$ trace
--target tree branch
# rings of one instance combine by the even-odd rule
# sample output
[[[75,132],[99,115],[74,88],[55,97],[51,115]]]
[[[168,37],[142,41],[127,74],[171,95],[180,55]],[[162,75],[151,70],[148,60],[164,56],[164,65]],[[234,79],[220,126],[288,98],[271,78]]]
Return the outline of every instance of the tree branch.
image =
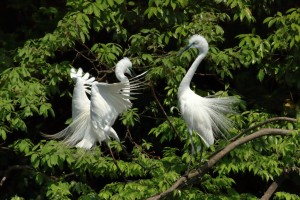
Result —
[[[26,165],[12,165],[14,166],[10,166],[9,168],[4,171],[3,172],[3,176],[0,182],[0,186],[1,188],[4,184],[4,183],[9,175],[10,175],[11,172],[15,170],[31,169],[33,169],[30,166]]]
[[[209,169],[213,167],[217,162],[231,151],[237,147],[249,141],[256,139],[256,138],[268,135],[279,135],[286,136],[292,132],[292,130],[276,129],[266,128],[268,129],[262,129],[258,131],[232,142],[219,152],[212,157],[203,165],[199,168],[190,172],[187,176],[180,177],[170,188],[163,192],[157,194],[147,199],[150,200],[156,200],[166,196],[175,190],[180,186],[188,184],[187,183],[187,181],[192,181],[195,179],[197,179],[207,173]]]
[[[152,82],[150,80],[150,86],[152,93],[153,96],[160,109],[168,122],[175,133],[178,138],[179,136],[179,132],[178,134],[177,130],[172,123],[169,118],[163,107],[160,103],[156,95]]]
[[[269,123],[276,121],[284,121],[297,122],[297,119],[293,118],[283,117],[274,117],[276,118],[271,118],[257,124],[244,130],[240,133],[234,137],[228,140],[231,142],[236,140],[248,132],[249,132],[257,128]],[[224,148],[221,148],[217,150],[211,155],[209,156],[212,157]]]
[[[276,178],[273,182],[268,188],[264,194],[261,198],[260,200],[269,200],[273,194],[276,190],[288,176],[288,174],[293,170],[289,169],[284,169],[280,175],[280,176]]]
[[[297,122],[297,119],[293,118],[283,117],[274,117],[276,118],[271,118],[264,121],[255,125],[244,130],[239,134],[229,140],[232,141],[233,141],[239,138],[246,133],[257,128],[269,123],[276,121],[284,121]]]

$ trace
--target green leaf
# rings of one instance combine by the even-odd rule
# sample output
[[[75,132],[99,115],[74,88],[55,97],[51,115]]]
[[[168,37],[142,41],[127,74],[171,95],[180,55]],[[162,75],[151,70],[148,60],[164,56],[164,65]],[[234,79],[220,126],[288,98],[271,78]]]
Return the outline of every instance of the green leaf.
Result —
[[[44,181],[44,178],[42,174],[41,173],[37,173],[35,177],[35,180],[38,185],[42,185]]]
[[[5,141],[7,137],[5,130],[1,129],[0,128],[0,133],[2,140],[4,140]]]
[[[264,70],[262,69],[260,69],[258,73],[257,78],[260,79],[258,80],[262,82],[264,78],[265,74]]]

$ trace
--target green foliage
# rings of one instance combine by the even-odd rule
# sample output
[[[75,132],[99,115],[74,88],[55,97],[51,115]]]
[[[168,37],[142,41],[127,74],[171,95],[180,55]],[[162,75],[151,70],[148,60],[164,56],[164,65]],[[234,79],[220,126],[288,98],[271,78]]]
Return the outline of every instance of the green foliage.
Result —
[[[46,194],[47,197],[53,199],[66,199],[64,200],[70,199],[67,197],[71,195],[71,194],[69,190],[69,184],[67,183],[57,182],[59,183],[52,184],[50,185],[48,190]]]
[[[295,2],[289,1],[285,4],[274,1],[227,0],[201,1],[192,0],[142,1],[107,0],[68,0],[64,3],[49,5],[44,2],[31,8],[36,10],[30,15],[22,2],[14,2],[10,4],[33,18],[24,27],[16,27],[10,37],[0,31],[2,38],[0,52],[0,104],[1,168],[6,170],[0,172],[3,199],[144,199],[170,188],[187,169],[190,161],[190,170],[196,169],[214,154],[230,143],[231,139],[250,127],[276,116],[299,117],[299,105],[300,72],[299,68],[300,10]],[[299,152],[299,118],[297,123],[279,121],[265,124],[260,127],[292,130],[291,134],[285,137],[272,135],[257,138],[239,146],[219,161],[208,172],[194,182],[187,182],[168,195],[166,199],[256,199],[262,196],[267,186],[285,171],[293,172],[293,178],[288,177],[292,188],[283,187],[274,194],[274,199],[299,199],[299,192],[292,189],[299,188],[300,173]],[[122,143],[114,141],[99,145],[89,151],[65,146],[63,142],[43,139],[40,133],[54,133],[65,128],[64,122],[71,117],[70,95],[73,87],[69,74],[71,67],[80,67],[97,77],[97,81],[114,82],[113,69],[118,60],[125,56],[130,58],[136,71],[140,73],[148,70],[147,79],[158,99],[154,99],[150,88],[146,88],[133,102],[133,108],[122,114],[114,124]],[[209,52],[194,76],[191,88],[200,95],[239,95],[246,101],[239,104],[240,113],[229,116],[236,124],[224,137],[218,136],[215,144],[204,150],[200,161],[200,137],[193,137],[197,152],[192,158],[190,154],[191,145],[186,126],[178,111],[177,100],[177,87],[198,53],[195,49],[184,52],[181,56],[176,56],[192,34],[200,34],[206,37],[210,45]],[[255,132],[257,128],[238,137],[242,137]],[[17,39],[24,35],[24,42]],[[33,20],[36,28],[30,28]],[[12,192],[10,185],[16,186]],[[31,0],[29,5],[36,5]],[[242,186],[245,181],[250,184]],[[163,112],[158,102],[162,104]]]
[[[139,121],[139,116],[137,112],[138,112],[138,109],[137,108],[133,108],[128,110],[123,113],[122,114],[121,118],[119,119],[121,119],[123,124],[128,127],[133,127],[137,121],[138,123]]]
[[[276,192],[275,195],[274,199],[278,200],[282,199],[291,200],[295,200],[300,198],[298,195],[286,193],[287,192]]]

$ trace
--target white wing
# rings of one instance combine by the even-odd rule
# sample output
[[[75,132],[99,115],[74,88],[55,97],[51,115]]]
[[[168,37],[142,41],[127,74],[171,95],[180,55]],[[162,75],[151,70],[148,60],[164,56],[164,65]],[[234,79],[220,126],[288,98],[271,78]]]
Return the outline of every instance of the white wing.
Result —
[[[119,141],[119,137],[115,131],[112,127],[113,124],[118,115],[131,107],[132,103],[128,100],[133,98],[125,95],[120,92],[124,89],[132,88],[134,90],[141,86],[133,81],[134,83],[130,85],[129,83],[118,83],[112,84],[93,82],[91,89],[91,98],[89,114],[84,115],[86,116],[81,116],[80,120],[74,120],[75,125],[71,124],[70,130],[68,132],[74,133],[71,136],[65,139],[64,142],[70,145],[82,148],[89,149],[97,143],[98,141],[101,145],[101,142],[109,140],[111,137]]]
[[[74,80],[75,84],[74,91],[73,89],[72,106],[72,118],[73,120],[83,112],[86,112],[90,110],[90,101],[87,96],[86,93],[90,93],[89,88],[90,85],[95,81],[94,77],[89,78],[89,73],[87,73],[83,75],[83,71],[80,67],[77,72],[73,67],[71,70],[70,77]]]
[[[86,112],[90,110],[90,101],[87,96],[85,90],[84,84],[84,80],[78,78],[76,82],[76,84],[73,91],[72,102],[72,118],[73,120],[77,118],[82,112]]]
[[[121,93],[121,90],[127,89],[130,85],[128,82],[126,83],[118,83],[112,84],[100,83],[96,83],[92,84],[91,93],[91,119],[93,124],[97,129],[98,127],[103,128],[108,125],[112,126],[114,122],[118,115],[132,107],[132,103],[128,100],[134,98]]]

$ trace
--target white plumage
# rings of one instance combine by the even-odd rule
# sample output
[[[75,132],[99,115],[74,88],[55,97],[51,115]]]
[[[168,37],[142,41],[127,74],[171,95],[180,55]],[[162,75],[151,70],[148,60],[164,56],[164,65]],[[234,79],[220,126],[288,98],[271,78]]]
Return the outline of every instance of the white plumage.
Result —
[[[66,128],[57,134],[51,135],[45,135],[50,138],[57,139],[64,138],[64,142],[68,145],[82,148],[89,149],[98,142],[108,141],[111,137],[119,141],[119,137],[112,127],[118,115],[132,107],[132,103],[129,100],[134,98],[130,96],[130,91],[140,89],[142,84],[138,81],[144,74],[144,73],[130,80],[125,76],[125,72],[131,75],[132,64],[128,58],[124,58],[117,63],[115,72],[120,83],[109,84],[107,83],[98,83],[93,77],[89,79],[89,74],[87,73],[83,75],[81,67],[77,72],[72,67],[71,76],[76,83],[74,88],[72,100],[72,116],[73,122]],[[90,101],[86,94],[86,93],[90,93]]]
[[[80,115],[83,111],[88,111],[90,108],[90,101],[86,95],[86,92],[90,94],[90,86],[95,80],[94,76],[90,78],[90,77],[89,73],[85,73],[83,76],[83,71],[80,67],[77,72],[73,67],[71,71],[70,75],[73,80],[75,84],[74,91],[73,89],[72,106],[72,118],[74,121],[76,117]]]
[[[190,38],[188,46],[180,52],[180,54],[184,51],[190,48],[196,48],[199,50],[199,54],[181,82],[178,91],[178,95],[179,107],[182,116],[187,125],[190,136],[192,141],[192,134],[194,130],[202,140],[207,147],[208,147],[214,143],[214,135],[222,131],[226,131],[232,125],[230,120],[224,115],[233,112],[233,104],[239,101],[233,97],[202,97],[198,95],[190,89],[190,83],[197,68],[208,52],[208,44],[206,40],[203,36],[195,35]],[[194,151],[193,142],[191,142],[192,146],[192,152]]]

